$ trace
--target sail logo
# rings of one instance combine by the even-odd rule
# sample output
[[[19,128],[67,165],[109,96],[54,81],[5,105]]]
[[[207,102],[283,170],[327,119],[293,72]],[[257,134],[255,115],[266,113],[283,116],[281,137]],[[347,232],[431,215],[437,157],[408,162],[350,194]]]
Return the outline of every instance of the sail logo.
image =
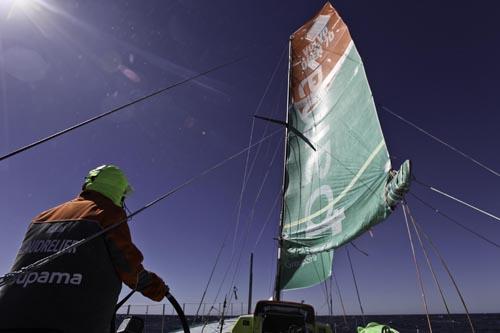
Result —
[[[310,69],[314,71],[320,64],[316,61],[322,57],[324,53],[324,48],[328,48],[335,38],[335,35],[333,31],[328,29],[327,23],[330,19],[331,15],[320,15],[315,21],[313,25],[306,34],[305,38],[311,42],[302,51],[303,55],[300,61],[302,70]]]
[[[330,205],[334,200],[334,196],[332,188],[324,179],[331,174],[332,163],[330,134],[331,128],[328,123],[324,123],[310,129],[308,138],[319,146],[318,151],[313,153],[307,160],[304,175],[304,184],[310,184],[317,175],[323,185],[319,186],[316,190],[311,193],[306,204],[305,215],[308,219],[308,224],[305,230],[308,238],[315,237],[327,234],[334,236],[342,232],[342,221],[345,217],[344,208],[334,209],[334,205]],[[322,201],[326,204],[321,205]],[[314,222],[315,219],[320,222]]]
[[[81,283],[83,278],[82,274],[78,273],[58,272],[53,272],[44,271],[40,272],[31,272],[20,276],[15,280],[15,284],[20,285],[25,288],[34,283],[41,284],[47,284],[68,285],[79,286]]]
[[[290,260],[285,263],[286,268],[291,269],[295,269],[314,262],[318,261],[318,255],[316,254],[307,254],[302,260],[302,258],[295,260]]]
[[[345,59],[346,50],[352,41],[347,27],[338,14],[333,8],[327,8],[294,34],[292,40],[292,66],[291,70],[292,76],[292,99],[294,106],[302,120],[310,116],[321,103],[342,63]]]
[[[342,222],[345,218],[344,207],[338,209],[334,209],[333,205],[329,204],[334,201],[333,192],[330,186],[326,185],[323,185],[312,193],[307,203],[305,214],[308,220],[308,224],[305,230],[307,238],[317,237],[327,235],[336,236],[342,232]],[[326,201],[327,205],[325,205],[326,210],[322,209],[318,210],[314,213],[312,213],[313,207],[322,200]],[[319,217],[319,222],[314,222],[315,217]]]

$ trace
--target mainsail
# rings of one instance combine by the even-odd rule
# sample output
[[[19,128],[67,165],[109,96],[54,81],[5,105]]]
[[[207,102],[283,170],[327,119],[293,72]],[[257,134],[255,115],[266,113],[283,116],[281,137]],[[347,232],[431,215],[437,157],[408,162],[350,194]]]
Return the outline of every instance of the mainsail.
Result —
[[[291,289],[307,287],[325,280],[331,273],[333,250],[349,242],[389,215],[394,207],[408,189],[410,178],[409,161],[405,162],[399,173],[392,170],[388,152],[378,119],[375,106],[362,62],[345,24],[332,6],[328,2],[317,15],[294,33],[291,38],[290,88],[291,99],[288,112],[288,124],[295,129],[289,132],[287,143],[286,174],[279,279],[279,289]],[[303,134],[316,150],[298,135],[297,131]]]

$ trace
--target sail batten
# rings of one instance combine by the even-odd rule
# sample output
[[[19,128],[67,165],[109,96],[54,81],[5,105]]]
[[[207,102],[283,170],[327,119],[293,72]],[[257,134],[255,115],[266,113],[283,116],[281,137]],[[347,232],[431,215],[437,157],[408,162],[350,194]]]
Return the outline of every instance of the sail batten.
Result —
[[[291,101],[288,111],[288,123],[311,142],[316,152],[292,131],[288,133],[286,164],[286,174],[280,267],[282,289],[304,288],[321,282],[330,276],[334,250],[357,237],[375,224],[386,218],[409,188],[409,164],[404,167],[404,176],[391,170],[391,163],[362,61],[352,40],[347,27],[333,7],[328,2],[317,15],[294,33],[291,38],[291,84],[290,89]]]

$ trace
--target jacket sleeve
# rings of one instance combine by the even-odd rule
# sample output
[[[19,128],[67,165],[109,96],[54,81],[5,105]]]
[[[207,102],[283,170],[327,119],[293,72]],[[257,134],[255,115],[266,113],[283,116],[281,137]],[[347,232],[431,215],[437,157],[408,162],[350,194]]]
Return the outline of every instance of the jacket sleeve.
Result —
[[[164,296],[167,290],[166,286],[162,279],[155,274],[145,270],[142,264],[143,256],[139,249],[134,245],[132,241],[129,227],[127,223],[124,223],[119,226],[109,231],[106,235],[106,239],[111,259],[116,271],[120,278],[129,288],[141,291],[143,295],[153,300],[160,301]],[[113,219],[115,223],[126,218],[124,214],[117,219]],[[102,226],[107,228],[107,225]]]

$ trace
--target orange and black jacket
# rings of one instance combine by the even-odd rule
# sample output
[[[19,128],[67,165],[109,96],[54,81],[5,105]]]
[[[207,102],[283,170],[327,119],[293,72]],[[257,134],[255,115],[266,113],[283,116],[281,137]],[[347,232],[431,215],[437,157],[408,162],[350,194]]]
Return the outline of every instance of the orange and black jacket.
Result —
[[[10,285],[0,289],[0,329],[17,328],[48,328],[68,332],[101,332],[108,331],[121,288],[121,281],[131,288],[141,291],[145,296],[158,301],[165,297],[166,287],[162,280],[153,273],[146,271],[142,265],[143,257],[141,253],[133,243],[127,223],[123,223],[105,234],[77,248],[34,271],[20,276]],[[35,217],[29,227],[12,269],[14,271],[60,250],[81,239],[86,238],[113,224],[126,219],[126,215],[123,209],[114,205],[111,200],[95,191],[83,191],[79,197],[44,212]]]

